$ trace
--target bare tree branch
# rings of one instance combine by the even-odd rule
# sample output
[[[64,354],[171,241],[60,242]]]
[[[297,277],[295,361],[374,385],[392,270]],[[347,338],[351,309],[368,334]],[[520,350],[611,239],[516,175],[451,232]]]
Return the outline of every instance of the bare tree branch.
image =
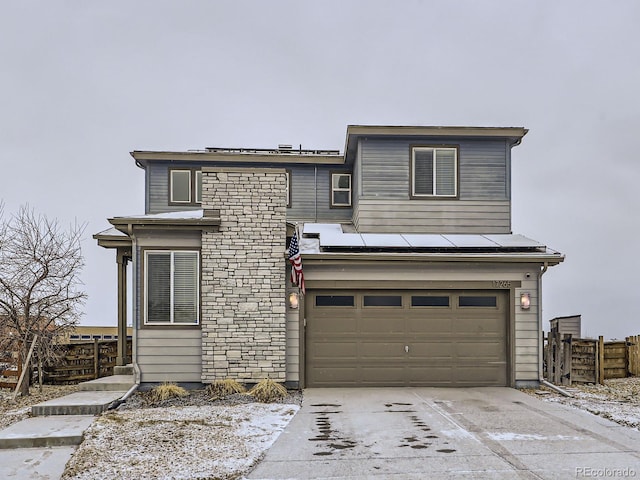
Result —
[[[86,295],[81,289],[80,273],[84,265],[81,249],[81,241],[85,226],[76,224],[65,230],[61,228],[58,222],[36,214],[26,206],[20,207],[19,211],[8,220],[3,216],[4,205],[0,202],[0,349],[5,349],[10,345],[17,345],[24,358],[34,335],[39,335],[38,346],[34,353],[38,363],[44,363],[55,354],[55,340],[58,335],[77,324]],[[25,390],[28,394],[28,383]]]

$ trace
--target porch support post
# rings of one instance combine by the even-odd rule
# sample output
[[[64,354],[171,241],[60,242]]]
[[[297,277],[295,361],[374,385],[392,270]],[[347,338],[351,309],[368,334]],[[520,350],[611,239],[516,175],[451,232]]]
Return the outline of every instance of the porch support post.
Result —
[[[130,360],[127,355],[127,264],[131,257],[131,249],[119,248],[117,250],[118,278],[118,330],[117,351],[116,366],[124,366],[128,364]]]

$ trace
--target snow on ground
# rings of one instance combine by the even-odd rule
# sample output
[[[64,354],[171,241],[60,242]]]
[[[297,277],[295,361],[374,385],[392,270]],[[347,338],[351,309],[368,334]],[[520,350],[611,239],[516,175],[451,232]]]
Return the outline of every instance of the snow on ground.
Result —
[[[69,394],[77,391],[78,387],[74,385],[66,386],[56,386],[44,385],[41,390],[38,386],[30,387],[30,395],[25,397],[19,396],[13,400],[13,391],[8,389],[0,389],[0,430],[29,417],[32,405]]]
[[[299,405],[248,403],[237,405],[189,406],[158,408],[143,408],[109,412],[98,418],[85,434],[85,439],[68,463],[63,480],[104,479],[213,479],[236,478],[250,471],[277,438],[298,410]]]
[[[528,392],[536,395],[545,401],[560,403],[584,410],[596,415],[601,416],[622,425],[640,430],[640,377],[629,377],[629,378],[606,380],[604,385],[585,384],[585,385],[576,384],[570,387],[561,387],[573,396],[567,397],[548,389],[539,390],[534,392]]]

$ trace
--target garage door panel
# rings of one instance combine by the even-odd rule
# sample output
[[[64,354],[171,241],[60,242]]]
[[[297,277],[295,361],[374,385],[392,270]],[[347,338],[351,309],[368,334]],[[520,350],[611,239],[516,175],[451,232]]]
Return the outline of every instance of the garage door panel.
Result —
[[[501,341],[495,340],[496,341],[476,342],[472,343],[464,342],[457,342],[455,346],[456,356],[462,360],[469,360],[490,359],[501,360],[505,358],[504,345]]]
[[[448,365],[433,366],[408,366],[407,368],[408,378],[411,386],[422,384],[427,380],[430,385],[437,386],[444,386],[450,384],[452,376],[452,367]]]
[[[506,383],[506,377],[505,370],[502,365],[488,366],[467,365],[456,369],[454,374],[456,383],[460,384],[460,386],[493,386],[496,380]]]
[[[385,315],[383,316],[369,317],[361,319],[357,330],[365,335],[368,333],[384,333],[384,334],[397,332],[400,333],[404,333],[405,329],[404,324],[405,322],[401,316],[391,316]]]
[[[452,341],[440,341],[428,341],[418,342],[414,341],[409,344],[409,357],[411,360],[418,359],[424,360],[433,359],[445,359],[450,362],[452,358]]]
[[[364,383],[370,386],[384,384],[390,386],[400,386],[404,385],[404,373],[405,367],[401,365],[397,366],[386,366],[382,367],[378,366],[365,366],[360,369],[360,377]]]
[[[423,333],[427,331],[432,334],[444,333],[448,334],[452,333],[454,326],[452,318],[438,318],[428,317],[416,318],[410,317],[406,320],[408,333]]]
[[[363,360],[372,359],[377,359],[379,364],[379,359],[383,358],[387,361],[396,361],[403,362],[405,358],[404,342],[401,340],[396,342],[391,342],[381,341],[377,342],[371,341],[362,341],[359,346],[359,355]]]
[[[321,291],[326,303],[342,296],[353,298],[353,307],[316,307],[313,294],[307,296],[306,313],[307,324],[305,333],[307,386],[500,386],[508,384],[507,343],[508,294],[503,291],[401,291],[386,290],[375,292],[354,290],[345,292]],[[391,306],[391,298],[397,306]]]
[[[331,366],[329,367],[319,368],[310,373],[308,381],[315,386],[346,386],[353,385],[353,379],[358,377],[357,368],[352,366]]]
[[[357,341],[336,341],[332,342],[328,341],[316,342],[311,345],[306,354],[312,356],[319,361],[330,361],[338,358],[354,362],[357,358]]]
[[[489,332],[494,334],[497,332],[501,332],[505,329],[502,324],[504,319],[502,318],[499,320],[493,317],[486,318],[480,317],[476,317],[474,318],[460,318],[453,322],[453,333],[460,334],[482,334],[485,332]]]
[[[324,316],[314,320],[314,332],[321,334],[325,332],[332,334],[339,332],[354,332],[352,333],[358,332],[357,319],[344,316]]]

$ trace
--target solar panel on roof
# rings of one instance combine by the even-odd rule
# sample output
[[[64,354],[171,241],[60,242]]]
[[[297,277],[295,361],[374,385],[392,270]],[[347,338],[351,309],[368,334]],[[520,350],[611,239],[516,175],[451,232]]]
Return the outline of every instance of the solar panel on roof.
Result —
[[[501,235],[484,235],[489,239],[499,244],[500,246],[505,247],[536,248],[543,247],[545,246],[536,241],[528,238],[522,235],[516,234],[503,234]]]
[[[499,247],[498,244],[481,235],[459,234],[448,234],[443,236],[452,243],[456,247],[478,248],[495,247]]]
[[[431,234],[402,234],[402,236],[408,243],[411,247],[415,247],[420,248],[420,247],[427,248],[427,247],[434,248],[453,247],[454,245],[449,241],[441,235]]]
[[[366,247],[376,248],[389,247],[410,247],[409,243],[404,239],[402,235],[398,234],[361,234],[362,239]]]

